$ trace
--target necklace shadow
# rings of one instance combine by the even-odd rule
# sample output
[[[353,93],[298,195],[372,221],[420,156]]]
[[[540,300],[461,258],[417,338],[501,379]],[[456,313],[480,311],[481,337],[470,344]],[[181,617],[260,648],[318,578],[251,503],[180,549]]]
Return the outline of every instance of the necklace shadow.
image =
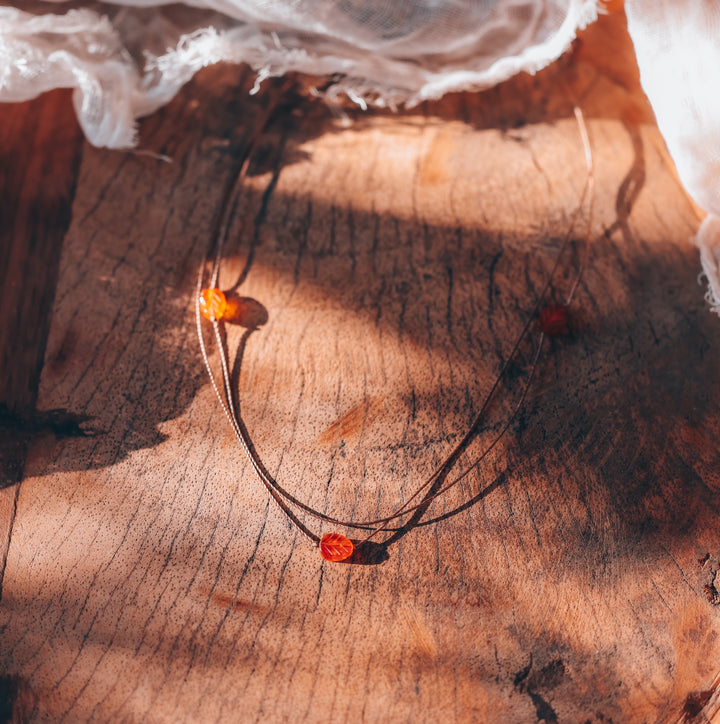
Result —
[[[260,473],[285,500],[318,520],[337,522],[319,510],[301,501],[278,483],[262,461],[243,418],[239,398],[240,376],[247,343],[251,335],[269,321],[268,309],[257,299],[239,295],[237,291],[249,274],[253,259],[250,253],[233,284],[224,291],[227,306],[219,326],[220,336],[224,349],[223,354],[227,354],[227,337],[225,325],[236,326],[244,330],[237,344],[230,368],[230,388],[234,397],[229,402],[233,405],[237,422],[254,465]],[[399,526],[384,525],[376,527],[360,525],[356,527],[371,531],[372,536],[385,531],[391,534],[383,541],[379,542],[368,539],[354,540],[354,553],[341,563],[357,565],[380,565],[390,559],[389,549],[414,529],[447,520],[472,507],[496,490],[507,477],[501,472],[494,482],[488,485],[469,500],[440,515],[424,520],[429,507],[441,492],[454,465],[472,442],[483,421],[484,405],[482,411],[461,441],[453,450],[417,504],[407,512],[400,514],[399,519],[411,513],[408,519]],[[517,376],[517,371],[513,369],[514,356],[501,373],[501,377],[509,371],[511,377]],[[455,485],[463,479],[479,462],[465,470],[450,485]],[[294,521],[306,535],[314,535],[292,515]],[[279,506],[287,513],[286,504],[278,501]],[[486,405],[492,400],[492,393],[487,399]]]

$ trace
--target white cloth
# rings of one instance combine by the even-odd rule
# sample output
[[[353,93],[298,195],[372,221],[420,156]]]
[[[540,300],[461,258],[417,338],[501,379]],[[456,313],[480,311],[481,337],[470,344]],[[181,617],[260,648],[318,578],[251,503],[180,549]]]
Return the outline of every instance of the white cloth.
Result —
[[[194,0],[195,11],[177,6],[165,7],[156,0],[120,0],[118,6],[94,3],[60,14],[33,15],[12,7],[0,7],[0,102],[28,99],[52,87],[73,87],[80,122],[90,142],[98,146],[125,147],[134,143],[134,120],[167,102],[198,69],[221,60],[249,63],[261,78],[296,71],[338,79],[326,92],[331,97],[343,93],[358,102],[392,107],[400,103],[413,104],[451,91],[492,86],[523,70],[533,72],[555,60],[570,44],[578,30],[596,18],[596,0],[359,0]],[[51,7],[60,12],[62,2]]]
[[[720,205],[720,4],[707,0],[626,0],[628,28],[632,38],[640,71],[641,82],[655,113],[657,121],[684,186],[697,203],[711,215],[703,222],[695,240],[700,250],[703,269],[709,283],[707,299],[720,315]]]

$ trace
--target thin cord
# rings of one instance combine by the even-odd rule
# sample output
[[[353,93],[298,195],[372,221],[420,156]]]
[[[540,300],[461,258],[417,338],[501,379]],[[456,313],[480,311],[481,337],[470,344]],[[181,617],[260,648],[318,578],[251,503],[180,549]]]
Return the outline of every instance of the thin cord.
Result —
[[[204,264],[200,267],[197,283],[195,305],[196,328],[203,362],[214,392],[220,403],[221,407],[255,472],[273,499],[288,518],[303,534],[315,544],[319,543],[320,538],[307,528],[284,502],[280,493],[275,488],[274,481],[268,477],[248,442],[246,434],[237,415],[233,398],[227,351],[217,319],[211,319],[215,340],[220,353],[221,367],[225,398],[223,396],[212,369],[203,333],[200,303],[203,286]],[[223,197],[213,238],[215,252],[210,281],[210,288],[218,287],[223,248],[226,236],[222,232],[227,223],[226,215],[228,203],[233,191],[245,180],[254,149],[260,137],[280,105],[280,100],[274,103],[270,103],[266,113],[247,145],[247,152],[241,164],[234,182],[227,189]],[[283,97],[288,88],[289,80],[278,90],[278,99]]]
[[[586,189],[589,194],[589,204],[587,230],[585,237],[585,253],[583,258],[580,263],[579,269],[574,283],[566,299],[565,305],[569,306],[573,299],[578,287],[589,259],[590,249],[591,229],[593,221],[595,197],[594,191],[595,181],[593,156],[589,137],[582,112],[579,107],[575,106],[574,111],[584,150],[587,171],[586,184]]]
[[[288,502],[321,521],[348,528],[372,530],[363,542],[368,541],[388,528],[393,521],[426,507],[461,481],[473,469],[482,463],[503,438],[525,401],[537,367],[546,334],[541,330],[528,376],[520,395],[509,416],[496,436],[475,462],[458,476],[418,503],[411,505],[420,495],[450,470],[475,435],[498,388],[539,310],[571,240],[573,231],[586,199],[590,195],[587,230],[585,238],[585,252],[572,286],[566,298],[565,306],[569,306],[576,293],[588,259],[594,206],[594,169],[591,145],[581,110],[575,106],[574,111],[585,154],[587,177],[578,205],[572,217],[570,226],[547,280],[510,353],[502,367],[468,431],[436,470],[415,491],[404,503],[388,516],[366,521],[346,521],[318,512],[286,491],[268,475],[254,450],[237,412],[232,387],[227,351],[218,320],[212,319],[213,332],[220,354],[223,390],[218,385],[210,364],[202,328],[200,300],[203,287],[204,267],[199,270],[196,298],[196,325],[203,361],[213,389],[232,428],[255,472],[274,500],[293,524],[317,546],[320,538],[306,527],[289,507]],[[215,289],[218,284],[224,238],[217,237],[210,286]],[[250,151],[242,164],[237,182],[244,178],[251,155]]]
[[[220,333],[218,320],[213,319],[212,323],[215,336],[219,346],[225,390],[228,395],[227,402],[223,397],[211,367],[202,329],[200,302],[200,295],[202,288],[202,269],[198,281],[198,291],[196,297],[196,325],[201,351],[201,355],[213,389],[230,424],[247,457],[256,473],[273,499],[285,514],[298,528],[303,534],[315,544],[319,542],[320,538],[309,530],[286,505],[272,483],[266,477],[263,470],[249,446],[235,412],[231,394],[226,354]]]

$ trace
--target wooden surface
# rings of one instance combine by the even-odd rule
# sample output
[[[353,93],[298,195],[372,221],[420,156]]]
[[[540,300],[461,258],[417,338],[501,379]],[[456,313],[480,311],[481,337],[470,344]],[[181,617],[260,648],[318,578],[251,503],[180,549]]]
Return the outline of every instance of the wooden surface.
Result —
[[[279,81],[250,98],[251,76],[244,68],[216,67],[201,73],[168,107],[140,123],[140,146],[173,160],[100,150],[81,143],[64,93],[1,110],[4,177],[2,225],[2,361],[5,549],[0,610],[1,714],[22,721],[265,721],[718,722],[720,655],[720,452],[720,322],[704,304],[697,252],[689,242],[699,218],[681,188],[639,87],[620,13],[591,27],[569,57],[534,78],[523,76],[485,93],[456,95],[402,114],[350,112],[347,120]],[[226,191],[230,193],[223,285],[252,301],[257,329],[230,327],[228,341],[237,358],[242,414],[266,467],[286,487],[321,511],[357,518],[393,509],[439,462],[466,430],[532,307],[576,209],[585,174],[572,102],[585,110],[595,154],[597,185],[593,251],[579,291],[571,336],[549,343],[524,409],[498,451],[367,565],[326,563],[281,516],[249,469],[203,373],[192,321],[195,279]],[[501,424],[526,371],[518,364],[488,424]],[[485,431],[472,444],[459,467],[470,467],[489,438]],[[270,114],[268,125],[254,150],[248,140]],[[249,175],[238,184],[239,168],[251,150]]]

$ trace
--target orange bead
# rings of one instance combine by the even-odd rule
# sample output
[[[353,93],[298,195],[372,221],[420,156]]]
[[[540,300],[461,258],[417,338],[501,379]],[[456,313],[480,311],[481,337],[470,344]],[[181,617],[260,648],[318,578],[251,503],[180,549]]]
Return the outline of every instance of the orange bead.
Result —
[[[336,533],[330,533],[323,536],[319,544],[321,554],[324,559],[329,561],[336,562],[342,561],[350,557],[354,551],[354,546],[351,540],[344,536]]]
[[[200,297],[200,306],[202,314],[208,319],[212,321],[221,319],[224,315],[227,309],[227,301],[223,292],[220,289],[214,288],[202,290]]]
[[[550,336],[564,334],[568,333],[568,323],[569,311],[567,306],[563,305],[551,305],[541,310],[538,320],[538,326],[542,332]]]

